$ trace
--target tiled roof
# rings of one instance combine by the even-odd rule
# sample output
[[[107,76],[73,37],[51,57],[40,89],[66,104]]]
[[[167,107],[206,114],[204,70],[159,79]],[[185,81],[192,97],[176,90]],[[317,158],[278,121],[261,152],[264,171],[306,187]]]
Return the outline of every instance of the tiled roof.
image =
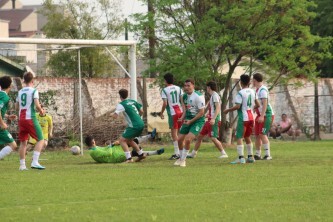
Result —
[[[0,19],[7,20],[11,21],[10,22],[9,25],[9,29],[11,30],[15,30],[19,31],[20,25],[22,21],[34,11],[33,9],[11,9],[9,10],[0,10]]]
[[[9,1],[11,0],[0,0],[0,8],[5,5],[5,4]]]

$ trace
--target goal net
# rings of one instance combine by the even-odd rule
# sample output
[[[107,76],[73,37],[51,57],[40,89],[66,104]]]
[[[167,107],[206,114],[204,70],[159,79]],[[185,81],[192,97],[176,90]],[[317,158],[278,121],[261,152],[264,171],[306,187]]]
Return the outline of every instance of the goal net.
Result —
[[[83,40],[53,39],[0,38],[0,49],[1,75],[8,75],[14,77],[13,86],[10,95],[14,103],[18,91],[24,86],[21,78],[24,72],[29,71],[35,74],[34,87],[38,89],[40,97],[40,101],[47,111],[53,118],[55,139],[54,140],[56,146],[60,146],[68,140],[77,140],[80,146],[83,147],[83,135],[93,135],[101,143],[109,143],[117,139],[125,127],[123,119],[113,120],[110,116],[119,101],[118,91],[122,88],[128,89],[130,98],[137,99],[137,93],[138,89],[136,71],[136,41]],[[17,132],[17,122],[13,122],[9,129],[15,138]],[[9,112],[15,113],[14,107]]]

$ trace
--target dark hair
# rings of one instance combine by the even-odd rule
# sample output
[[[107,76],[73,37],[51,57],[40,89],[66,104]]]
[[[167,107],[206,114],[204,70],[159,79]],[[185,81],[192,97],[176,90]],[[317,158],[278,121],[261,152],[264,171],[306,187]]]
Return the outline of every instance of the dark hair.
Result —
[[[124,89],[120,89],[119,92],[119,94],[122,99],[126,99],[128,96],[128,90]]]
[[[245,74],[243,74],[240,76],[240,80],[243,85],[248,86],[250,82],[250,78],[249,75]]]
[[[93,137],[89,135],[90,136],[86,136],[85,140],[85,144],[90,147],[94,144],[93,143],[94,138]]]
[[[186,79],[185,82],[186,83],[190,82],[191,83],[194,85],[195,85],[195,81],[192,79]]]
[[[12,82],[12,81],[11,77],[7,76],[4,76],[0,78],[0,83],[1,89],[5,90],[6,89],[7,89],[11,86]]]
[[[166,73],[164,76],[164,80],[169,84],[173,84],[174,82],[174,78],[173,74],[169,73]]]
[[[212,81],[210,81],[206,83],[206,86],[210,87],[211,90],[216,91],[217,90],[217,86],[216,82]]]
[[[284,113],[280,116],[286,116],[288,115]]]
[[[24,83],[28,84],[29,83],[33,80],[34,77],[32,73],[30,72],[26,72],[26,74],[25,72],[23,76],[24,82]]]
[[[254,79],[259,82],[262,82],[263,80],[263,75],[259,73],[255,73],[253,76],[253,80]]]

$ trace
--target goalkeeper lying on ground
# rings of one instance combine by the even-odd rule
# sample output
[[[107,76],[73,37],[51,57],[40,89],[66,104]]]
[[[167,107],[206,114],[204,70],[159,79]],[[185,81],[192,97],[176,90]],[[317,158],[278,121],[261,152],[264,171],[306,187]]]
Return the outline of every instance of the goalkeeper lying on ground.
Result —
[[[87,136],[85,139],[85,144],[88,146],[91,157],[97,162],[100,163],[119,163],[124,162],[126,161],[126,157],[124,152],[119,143],[116,142],[106,147],[100,147],[96,146],[94,138],[91,136]],[[154,129],[152,133],[152,134],[140,137],[135,138],[134,140],[138,145],[140,141],[141,142],[146,141],[150,138],[154,138],[156,133],[156,129]],[[142,151],[148,155],[160,155],[165,152],[164,151],[164,147],[160,149],[155,151]],[[134,156],[138,156],[138,154],[134,149],[131,154],[134,158]]]

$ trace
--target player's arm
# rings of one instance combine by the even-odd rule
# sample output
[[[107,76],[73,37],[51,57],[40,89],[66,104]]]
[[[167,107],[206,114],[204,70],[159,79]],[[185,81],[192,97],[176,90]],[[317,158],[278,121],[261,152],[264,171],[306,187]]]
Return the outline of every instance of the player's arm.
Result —
[[[142,106],[139,110],[139,115],[142,116],[143,116],[144,112]]]
[[[183,96],[182,96],[180,101],[181,103],[182,108],[183,112],[182,115],[178,120],[179,122],[180,120],[180,122],[184,120],[186,115],[186,106],[185,105]]]
[[[188,125],[190,125],[203,116],[205,112],[205,108],[204,107],[200,109],[199,110],[199,111],[195,117],[190,120],[185,120],[184,123]]]
[[[49,134],[50,139],[53,135],[53,121],[51,116],[49,116],[48,122],[49,122],[48,126]]]
[[[112,115],[113,118],[118,118],[118,117],[120,113],[125,111],[125,108],[120,104],[118,104],[115,110]]]
[[[163,114],[166,108],[167,104],[167,99],[163,98],[163,100],[162,98],[163,102],[160,114],[160,118],[163,119],[164,119],[164,115]]]
[[[264,122],[264,118],[267,108],[268,101],[267,98],[263,98],[261,99],[262,103],[262,112],[260,113],[260,117],[258,119],[259,124],[260,122]]]
[[[1,115],[0,116],[0,128],[4,130],[5,128],[6,130],[8,126],[7,125],[3,119]]]
[[[260,104],[258,99],[255,99],[255,104],[254,109],[256,109],[260,107]]]
[[[226,115],[229,111],[230,112],[240,109],[241,105],[242,104],[236,104],[236,105],[228,109],[226,109],[223,111]]]
[[[221,104],[218,102],[214,102],[214,104],[216,108],[213,118],[212,116],[211,119],[210,124],[213,125],[214,125],[215,121],[217,117],[220,113],[221,108]]]
[[[37,111],[42,115],[44,115],[44,111],[40,104],[39,99],[37,98],[35,98],[34,101],[35,106]]]

